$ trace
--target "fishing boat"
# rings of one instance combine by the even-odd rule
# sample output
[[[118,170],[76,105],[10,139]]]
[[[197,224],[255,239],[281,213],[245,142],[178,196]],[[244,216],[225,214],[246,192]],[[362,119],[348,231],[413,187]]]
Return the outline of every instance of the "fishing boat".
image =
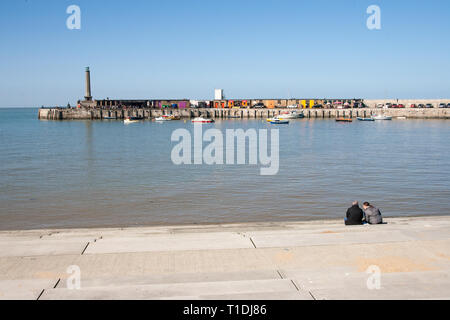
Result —
[[[350,118],[338,117],[340,118],[336,118],[336,122],[350,122],[354,121]]]
[[[206,119],[202,117],[197,117],[192,120],[192,123],[213,123],[216,122],[212,119]]]
[[[163,117],[169,118],[171,120],[181,120],[181,116],[179,115],[163,115]]]
[[[281,119],[298,119],[305,118],[305,116],[303,112],[291,111],[287,111],[289,112],[284,112],[279,115],[278,117]]]
[[[366,118],[358,117],[357,120],[362,121],[376,121],[372,118]]]
[[[375,120],[392,120],[392,117],[391,116],[381,115],[375,115],[371,117]]]
[[[143,119],[136,117],[127,117],[124,121],[125,124],[134,123],[136,123],[140,121],[141,120]]]
[[[289,121],[281,118],[277,116],[275,116],[275,117],[267,119],[268,122],[272,124],[289,124]]]
[[[155,118],[155,121],[160,122],[166,121],[170,121],[173,119],[170,117],[166,117],[163,116]]]

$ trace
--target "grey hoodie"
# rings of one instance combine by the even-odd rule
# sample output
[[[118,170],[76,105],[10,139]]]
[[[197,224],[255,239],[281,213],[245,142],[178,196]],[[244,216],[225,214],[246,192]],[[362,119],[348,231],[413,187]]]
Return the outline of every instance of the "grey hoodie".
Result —
[[[372,206],[371,206],[365,210],[366,221],[370,224],[381,224],[382,222],[382,218],[380,210]]]

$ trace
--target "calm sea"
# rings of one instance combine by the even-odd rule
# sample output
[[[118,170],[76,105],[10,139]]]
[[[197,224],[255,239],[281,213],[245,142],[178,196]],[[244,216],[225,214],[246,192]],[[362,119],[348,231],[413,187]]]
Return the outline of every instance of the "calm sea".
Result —
[[[237,166],[173,165],[170,155],[174,144],[170,140],[172,132],[179,128],[193,129],[191,122],[177,121],[158,123],[147,121],[126,126],[120,121],[38,121],[36,109],[0,109],[0,230],[63,227],[95,227],[201,223],[302,220],[343,217],[346,210],[353,200],[368,201],[379,207],[386,216],[435,215],[450,215],[450,122],[443,120],[396,120],[392,121],[340,123],[328,119],[296,120],[285,126],[278,126],[280,137],[280,171],[276,176],[260,176],[258,166],[241,165]],[[224,131],[229,128],[270,128],[269,124],[261,120],[226,120],[206,125],[204,129],[213,127]]]

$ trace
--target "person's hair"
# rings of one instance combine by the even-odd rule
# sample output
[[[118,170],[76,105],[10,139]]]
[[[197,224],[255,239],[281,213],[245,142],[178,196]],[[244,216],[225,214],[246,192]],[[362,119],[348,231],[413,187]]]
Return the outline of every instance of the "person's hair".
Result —
[[[370,203],[368,202],[364,202],[364,204],[362,205],[366,206],[370,206]]]
[[[355,201],[351,204],[354,205],[358,205],[359,204],[358,201]]]

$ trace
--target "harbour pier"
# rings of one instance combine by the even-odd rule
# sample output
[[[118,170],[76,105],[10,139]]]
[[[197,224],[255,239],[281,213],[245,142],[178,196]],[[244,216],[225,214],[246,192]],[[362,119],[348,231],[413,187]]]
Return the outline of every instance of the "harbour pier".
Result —
[[[293,109],[281,108],[271,109],[235,109],[225,108],[221,109],[211,108],[190,108],[180,109],[166,108],[162,109],[154,108],[128,107],[130,108],[40,108],[37,116],[42,120],[92,120],[115,119],[121,120],[127,117],[136,117],[144,119],[150,119],[164,115],[176,115],[186,119],[194,118],[200,116],[216,119],[238,118],[247,119],[264,119],[278,115],[284,112],[292,111]],[[369,117],[376,114],[382,114],[394,117],[405,117],[409,119],[450,119],[450,109],[447,108],[415,109],[410,108],[400,109],[358,108],[351,109],[294,109],[299,112],[303,112],[306,118],[329,118],[346,117],[351,118],[364,117]]]
[[[238,118],[247,119],[263,119],[279,115],[284,112],[295,110],[303,112],[306,118],[333,118],[344,117],[348,118],[367,117],[381,113],[388,116],[418,119],[450,119],[450,99],[420,100],[366,100],[358,98],[344,99],[331,99],[327,98],[319,99],[294,98],[288,99],[279,98],[275,99],[226,99],[222,89],[216,89],[214,100],[164,99],[93,99],[91,88],[91,73],[89,67],[85,69],[85,91],[84,100],[78,100],[76,108],[39,108],[38,118],[44,120],[86,120],[123,119],[129,117],[135,117],[143,119],[150,119],[166,115],[175,115],[187,119],[201,116],[216,119]],[[379,105],[389,104],[396,104],[399,108],[380,109]]]

